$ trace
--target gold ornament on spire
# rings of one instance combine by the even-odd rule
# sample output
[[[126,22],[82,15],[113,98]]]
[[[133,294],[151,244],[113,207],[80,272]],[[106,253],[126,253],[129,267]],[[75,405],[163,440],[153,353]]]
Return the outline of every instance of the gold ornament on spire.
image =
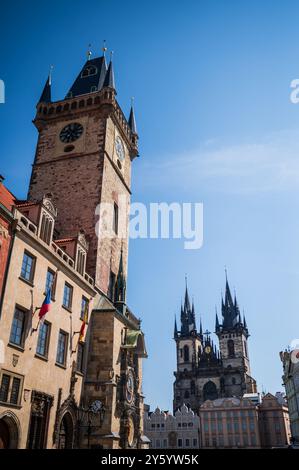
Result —
[[[89,44],[88,47],[87,56],[87,60],[90,60],[92,55],[91,46],[91,44]]]

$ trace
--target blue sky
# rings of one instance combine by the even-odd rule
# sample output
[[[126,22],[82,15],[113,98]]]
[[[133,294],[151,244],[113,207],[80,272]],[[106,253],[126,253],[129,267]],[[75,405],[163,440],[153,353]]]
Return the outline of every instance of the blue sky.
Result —
[[[278,354],[292,339],[298,337],[299,287],[299,199],[299,106],[290,102],[290,81],[299,77],[298,26],[299,4],[295,1],[236,1],[225,0],[128,2],[92,0],[38,2],[21,0],[1,6],[0,57],[0,77],[6,83],[6,105],[0,105],[0,138],[1,172],[6,178],[6,183],[18,197],[25,197],[33,159],[37,134],[31,122],[50,64],[54,65],[53,79],[54,99],[63,97],[84,61],[87,45],[91,43],[94,54],[99,53],[104,37],[109,48],[113,49],[118,99],[125,112],[129,111],[130,97],[134,95],[141,156],[133,165],[133,200],[144,202],[204,202],[204,244],[201,250],[185,250],[181,240],[134,240],[130,242],[128,300],[132,309],[142,317],[149,355],[144,367],[144,391],[147,403],[167,409],[172,407],[172,387],[175,362],[175,346],[172,339],[174,315],[179,313],[186,273],[198,316],[202,316],[204,327],[213,331],[215,306],[219,306],[225,280],[224,269],[226,265],[231,288],[235,287],[240,306],[245,311],[251,335],[249,346],[253,376],[257,379],[259,388],[274,392],[281,389],[282,370]]]

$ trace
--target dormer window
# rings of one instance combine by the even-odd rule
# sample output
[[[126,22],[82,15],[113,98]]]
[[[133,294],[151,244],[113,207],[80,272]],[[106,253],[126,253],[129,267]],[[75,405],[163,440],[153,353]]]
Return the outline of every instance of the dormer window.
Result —
[[[86,252],[79,247],[78,246],[77,255],[77,271],[82,275],[84,275],[85,270],[86,256]]]
[[[81,78],[84,78],[98,74],[97,73],[97,68],[95,66],[91,65],[89,66],[88,66],[83,70],[81,74]]]
[[[54,224],[54,220],[45,213],[43,213],[40,228],[40,237],[43,241],[49,245],[51,243],[52,239],[53,230]]]
[[[73,97],[73,95],[72,91],[69,91],[66,96],[67,100],[68,99]]]
[[[97,86],[92,86],[90,90],[91,94],[93,92],[96,92],[98,90]]]

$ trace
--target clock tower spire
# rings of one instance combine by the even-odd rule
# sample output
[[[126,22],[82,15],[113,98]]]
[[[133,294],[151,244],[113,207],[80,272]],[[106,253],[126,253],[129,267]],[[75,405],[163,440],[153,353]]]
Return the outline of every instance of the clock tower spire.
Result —
[[[116,99],[114,72],[112,58],[107,69],[105,54],[104,50],[102,57],[88,58],[67,93],[65,98],[51,103],[51,81],[49,77],[37,106],[34,123],[38,131],[38,140],[29,189],[28,198],[33,201],[40,200],[44,194],[51,193],[53,202],[58,210],[56,238],[60,239],[75,236],[83,227],[89,242],[89,249],[87,257],[87,271],[95,280],[97,286],[110,297],[114,297],[114,289],[108,289],[115,284],[122,245],[123,249],[122,257],[124,278],[127,270],[128,236],[126,215],[129,207],[131,191],[131,163],[138,154],[138,139],[136,127],[132,127],[133,119],[127,120]],[[100,203],[110,206],[108,223],[111,229],[111,236],[107,237],[95,231],[102,225]]]

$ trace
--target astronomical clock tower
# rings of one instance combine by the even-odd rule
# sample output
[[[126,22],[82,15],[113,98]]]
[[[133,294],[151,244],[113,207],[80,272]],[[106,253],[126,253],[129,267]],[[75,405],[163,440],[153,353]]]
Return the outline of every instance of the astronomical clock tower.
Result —
[[[63,99],[56,101],[52,100],[51,77],[47,80],[38,104],[34,123],[38,131],[38,140],[28,194],[29,201],[37,201],[48,195],[57,209],[54,239],[59,239],[61,247],[67,252],[70,240],[82,231],[88,243],[87,255],[82,254],[80,262],[89,275],[94,279],[97,296],[90,300],[89,318],[86,336],[86,348],[84,383],[82,394],[82,405],[89,406],[95,402],[103,404],[105,415],[101,423],[95,423],[89,436],[90,446],[109,448],[129,448],[144,447],[143,428],[142,359],[147,356],[141,322],[126,305],[126,293],[128,252],[128,215],[131,191],[131,166],[138,153],[138,138],[133,107],[126,118],[116,99],[117,92],[115,84],[112,58],[107,66],[104,49],[102,57],[91,58],[91,53]],[[85,433],[81,437],[81,447],[87,446]],[[108,226],[109,232],[100,232]]]

